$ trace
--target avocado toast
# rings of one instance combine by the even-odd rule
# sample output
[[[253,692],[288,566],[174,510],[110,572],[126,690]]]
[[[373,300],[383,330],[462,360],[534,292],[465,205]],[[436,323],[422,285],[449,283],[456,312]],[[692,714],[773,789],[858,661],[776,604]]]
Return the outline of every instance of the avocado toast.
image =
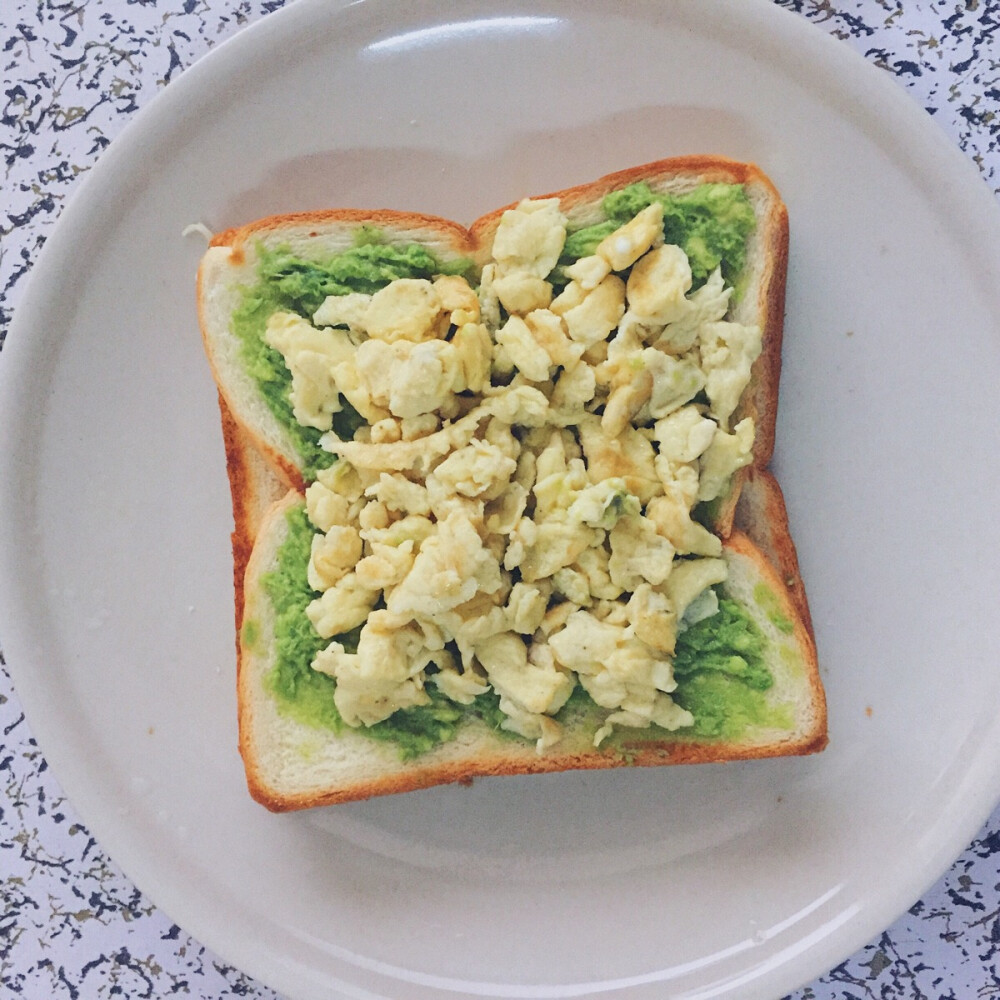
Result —
[[[301,808],[495,774],[730,760],[814,752],[826,744],[826,716],[807,604],[779,488],[767,468],[773,449],[788,239],[786,209],[766,176],[750,165],[702,156],[650,164],[493,212],[466,228],[408,213],[339,211],[270,218],[216,236],[199,272],[199,306],[206,347],[219,387],[235,516],[234,567],[238,632],[240,743],[252,795],[274,810]]]

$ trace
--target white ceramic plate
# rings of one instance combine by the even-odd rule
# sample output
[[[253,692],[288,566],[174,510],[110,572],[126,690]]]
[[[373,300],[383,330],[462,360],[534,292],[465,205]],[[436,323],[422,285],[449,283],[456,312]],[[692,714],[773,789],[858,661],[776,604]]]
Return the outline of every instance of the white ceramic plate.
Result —
[[[0,408],[0,614],[9,664],[42,746],[84,819],[129,875],[177,921],[226,958],[292,997],[586,996],[772,998],[821,973],[866,942],[917,897],[967,844],[1000,795],[1000,682],[996,620],[1000,309],[1000,213],[973,170],[896,87],[846,50],[767,2],[614,3],[338,3],[301,0],[220,48],[169,87],[104,155],[46,245],[2,356]],[[831,748],[819,757],[732,766],[502,779],[297,815],[273,817],[248,799],[236,750],[228,499],[215,397],[195,321],[192,284],[201,246],[180,234],[194,220],[218,229],[272,211],[335,205],[408,207],[468,220],[501,203],[667,155],[696,150],[756,160],[769,171],[790,204],[793,238],[777,459],[814,613],[831,715]]]

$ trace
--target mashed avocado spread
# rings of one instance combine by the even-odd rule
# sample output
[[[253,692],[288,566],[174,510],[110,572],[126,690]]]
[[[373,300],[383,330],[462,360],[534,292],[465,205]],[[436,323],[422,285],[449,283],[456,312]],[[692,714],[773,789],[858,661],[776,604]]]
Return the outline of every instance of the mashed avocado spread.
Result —
[[[666,243],[678,245],[684,250],[690,262],[694,288],[699,287],[716,268],[721,266],[723,278],[739,292],[739,279],[745,260],[747,239],[755,225],[754,210],[742,185],[705,184],[687,193],[675,195],[654,193],[645,182],[634,184],[606,196],[601,204],[608,220],[569,233],[559,263],[564,268],[579,258],[593,253],[601,240],[653,202],[662,203],[664,210],[664,235]]]

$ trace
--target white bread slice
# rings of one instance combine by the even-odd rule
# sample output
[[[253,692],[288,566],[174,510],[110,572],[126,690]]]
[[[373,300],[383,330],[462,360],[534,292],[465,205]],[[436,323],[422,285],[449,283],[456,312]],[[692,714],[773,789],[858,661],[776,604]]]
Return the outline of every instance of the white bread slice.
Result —
[[[477,221],[469,230],[445,220],[396,212],[337,211],[273,217],[216,236],[199,272],[198,304],[205,345],[218,384],[235,521],[233,541],[237,628],[252,620],[254,643],[238,642],[240,743],[252,795],[271,809],[287,810],[406,790],[483,775],[619,766],[719,761],[816,752],[826,745],[826,715],[808,609],[780,492],[766,468],[773,449],[788,246],[787,213],[775,188],[756,167],[713,157],[689,157],[648,164],[557,194],[573,229],[602,220],[601,199],[608,193],[642,179],[655,191],[682,192],[710,182],[743,183],[758,218],[741,283],[743,292],[727,318],[762,327],[764,345],[734,419],[752,415],[756,425],[753,464],[734,476],[727,493],[713,506],[712,529],[725,538],[736,527],[726,546],[734,592],[751,602],[759,582],[779,597],[768,609],[758,608],[762,628],[775,617],[793,624],[792,635],[774,636],[794,650],[773,664],[776,682],[770,696],[794,704],[796,724],[791,731],[751,733],[739,743],[691,739],[658,731],[630,730],[597,752],[580,733],[541,756],[530,742],[495,736],[482,722],[470,722],[457,741],[403,765],[396,748],[352,731],[334,735],[297,723],[284,715],[261,681],[270,664],[268,603],[259,586],[260,577],[273,563],[283,532],[283,511],[302,499],[295,491],[304,487],[301,463],[285,430],[270,412],[240,361],[240,342],[230,331],[229,318],[246,286],[256,283],[256,246],[290,245],[303,257],[320,259],[352,246],[359,225],[377,225],[392,243],[420,242],[444,260],[473,256],[480,264],[487,260],[502,208]],[[290,486],[294,489],[271,511],[267,507]]]
[[[703,738],[657,729],[620,729],[599,748],[593,748],[594,719],[586,728],[567,720],[562,743],[540,754],[530,741],[497,734],[475,717],[459,730],[458,738],[409,761],[402,761],[395,744],[376,741],[353,729],[335,733],[300,723],[283,713],[264,681],[273,664],[273,609],[261,585],[261,577],[276,567],[278,551],[287,533],[286,513],[303,500],[293,489],[270,509],[261,527],[245,577],[245,623],[253,623],[242,631],[238,688],[240,748],[252,797],[273,811],[293,810],[412,790],[479,777],[615,767],[717,762],[814,753],[826,746],[826,709],[813,640],[781,578],[747,536],[735,530],[724,546],[730,574],[724,590],[747,608],[768,640],[774,684],[767,694],[769,705],[786,705],[794,721],[790,729],[751,728],[737,741]],[[762,587],[768,595],[766,606],[759,601]]]
[[[434,217],[388,210],[364,211],[346,209],[274,216],[216,234],[202,260],[197,277],[197,300],[200,326],[208,359],[221,395],[233,419],[244,429],[259,452],[272,464],[287,486],[303,487],[302,461],[287,431],[269,409],[242,360],[242,343],[231,329],[231,317],[242,301],[243,290],[257,283],[260,247],[271,250],[286,246],[306,260],[323,260],[354,246],[356,232],[363,226],[376,226],[391,244],[417,243],[429,249],[444,262],[473,257],[474,247],[466,230],[456,223]]]
[[[271,413],[241,361],[241,343],[230,328],[231,316],[241,300],[243,289],[257,283],[258,245],[270,249],[285,245],[305,259],[325,259],[354,245],[355,232],[362,226],[376,226],[391,244],[419,243],[447,262],[470,257],[482,264],[489,259],[494,235],[505,207],[483,216],[467,229],[452,221],[425,215],[392,211],[336,210],[273,216],[217,234],[199,266],[197,293],[199,316],[206,352],[221,394],[234,419],[289,486],[303,488],[302,463],[286,430]],[[654,192],[680,194],[706,183],[744,184],[758,221],[749,242],[740,298],[731,304],[729,318],[742,324],[761,326],[763,348],[751,372],[751,381],[732,420],[750,416],[755,420],[754,467],[765,468],[772,456],[778,394],[788,242],[787,211],[774,185],[757,166],[719,157],[693,156],[658,161],[605,176],[594,182],[540,197],[558,197],[572,230],[604,220],[601,202],[605,195],[638,181],[646,181]],[[713,528],[724,537],[730,529],[745,471],[735,475],[727,492],[713,505]]]

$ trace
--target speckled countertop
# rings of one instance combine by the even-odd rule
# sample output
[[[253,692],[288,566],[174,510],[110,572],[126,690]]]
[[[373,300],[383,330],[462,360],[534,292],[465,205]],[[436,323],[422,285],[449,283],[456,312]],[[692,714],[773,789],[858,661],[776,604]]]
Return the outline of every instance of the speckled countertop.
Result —
[[[77,182],[134,113],[215,44],[283,5],[282,0],[0,0],[2,207],[0,215],[0,344],[36,255]],[[230,966],[179,929],[125,878],[79,821],[36,745],[0,658],[0,995],[32,998],[165,997],[275,997],[271,991]],[[892,74],[978,166],[988,186],[1000,194],[1000,0],[775,0]],[[894,997],[962,1000],[1000,996],[1000,813],[997,809],[981,833],[926,896],[860,952],[793,996],[794,1000],[846,1000]]]

